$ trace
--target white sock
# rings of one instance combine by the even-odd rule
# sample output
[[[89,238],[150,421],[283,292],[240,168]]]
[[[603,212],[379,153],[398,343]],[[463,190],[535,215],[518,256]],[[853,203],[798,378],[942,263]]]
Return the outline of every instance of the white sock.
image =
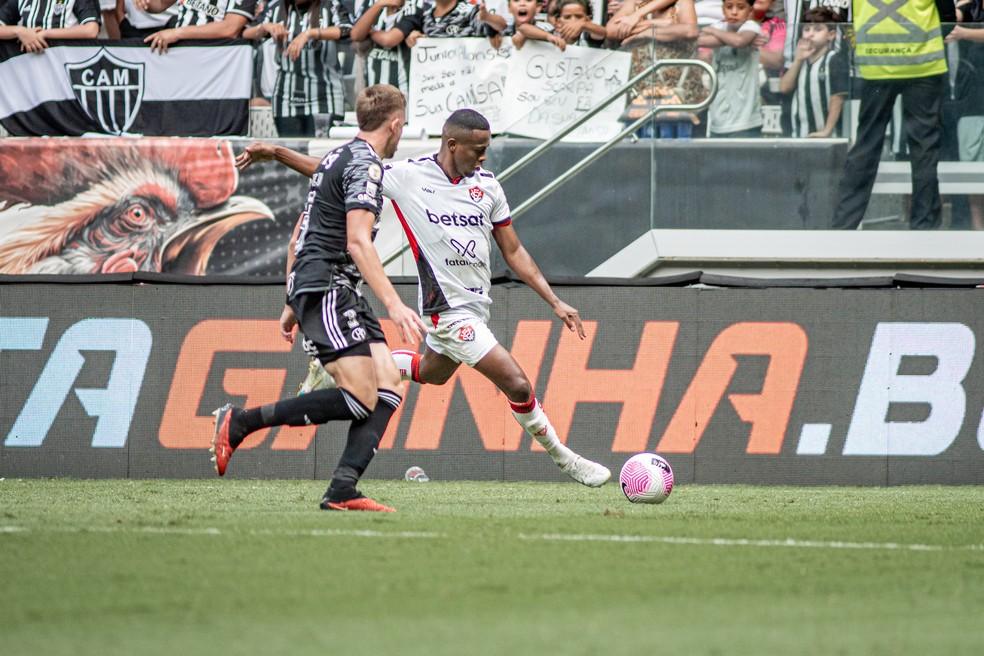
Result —
[[[512,413],[518,423],[542,445],[557,465],[562,467],[570,463],[577,457],[575,453],[560,441],[555,430],[538,401],[535,397],[526,403],[519,404],[511,403]]]
[[[418,371],[420,355],[414,352],[407,350],[393,350],[392,356],[397,366],[403,381],[412,380],[419,382],[419,376],[415,375]]]

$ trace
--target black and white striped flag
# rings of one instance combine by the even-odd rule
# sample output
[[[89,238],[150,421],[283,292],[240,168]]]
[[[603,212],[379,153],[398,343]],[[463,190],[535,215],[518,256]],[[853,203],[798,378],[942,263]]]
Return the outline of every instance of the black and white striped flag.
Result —
[[[252,50],[247,41],[191,41],[175,44],[164,55],[153,53],[142,41],[52,41],[43,54],[20,53],[17,40],[0,41],[0,122],[13,136],[77,136],[85,134],[180,136],[246,135],[248,125],[252,72]]]

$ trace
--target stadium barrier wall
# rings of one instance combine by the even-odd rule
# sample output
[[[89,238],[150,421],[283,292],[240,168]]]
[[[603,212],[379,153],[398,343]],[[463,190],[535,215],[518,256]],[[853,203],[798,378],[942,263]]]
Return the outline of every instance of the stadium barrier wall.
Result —
[[[83,275],[141,271],[199,275],[282,276],[289,236],[303,207],[309,180],[282,166],[265,162],[238,173],[233,160],[247,140],[182,138],[13,138],[0,140],[0,274],[48,273]],[[829,228],[834,190],[847,148],[843,142],[715,143],[698,141],[681,143],[620,144],[599,163],[516,221],[524,244],[549,276],[584,276],[653,228]],[[506,190],[514,208],[594,147],[586,144],[561,144],[528,169],[507,181]],[[532,148],[534,141],[496,138],[490,151],[490,169],[497,172]],[[99,223],[126,237],[132,256],[113,259],[93,237],[99,231],[83,229]],[[380,236],[395,245],[403,242],[398,222],[386,204]],[[343,141],[277,141],[297,150],[322,154],[325,146]],[[437,142],[406,143],[399,156],[421,155],[420,148],[437,150]],[[775,173],[764,178],[758,173],[766,166]],[[59,184],[37,184],[37,179],[54,180]],[[494,270],[504,265],[497,254]]]
[[[238,173],[233,157],[246,146],[246,140],[184,138],[0,138],[0,274],[116,275],[137,272],[204,276],[282,277],[285,265],[287,241],[303,207],[309,180],[282,166],[267,161]],[[734,142],[730,140],[662,141],[623,144],[515,222],[525,246],[548,276],[586,276],[617,259],[653,229],[728,230],[753,226],[773,229],[779,239],[785,231],[827,227],[847,144],[834,140]],[[585,144],[562,144],[504,185],[514,208],[592,148]],[[377,245],[392,274],[416,274],[410,254],[395,258],[407,242],[389,203],[383,208]],[[532,148],[532,140],[496,139],[490,151],[489,168],[499,171]],[[277,142],[319,157],[342,140]],[[437,142],[407,139],[397,157],[419,156],[436,151]],[[902,238],[894,237],[881,257],[899,258],[901,271],[912,259]],[[736,234],[742,243],[770,245],[771,234]],[[951,243],[973,241],[968,233],[958,238],[944,235],[933,238],[947,254]],[[754,258],[740,242],[726,258],[734,264]],[[931,248],[915,260],[954,264]],[[667,247],[667,266],[674,266],[674,244],[689,243],[677,235]],[[695,256],[685,266],[702,267],[701,251],[683,250]],[[853,255],[853,235],[842,234],[844,249]],[[121,237],[110,244],[98,237],[106,230]],[[492,269],[499,272],[506,266],[496,250]],[[757,173],[769,164],[775,173],[764,178]]]
[[[538,296],[524,286],[495,285],[492,329],[523,365],[555,426],[575,449],[617,470],[631,453],[654,449],[669,458],[681,483],[832,484],[984,484],[984,388],[975,336],[984,326],[984,296],[975,290],[863,289],[715,289],[571,285],[560,288],[561,296],[581,310],[589,336],[582,342],[562,327]],[[228,400],[253,406],[293,394],[306,369],[306,357],[279,337],[277,323],[284,290],[273,285],[99,284],[0,284],[0,477],[212,477],[208,454],[213,409]],[[463,370],[445,386],[411,386],[368,473],[377,478],[400,477],[410,465],[421,465],[433,479],[562,480],[562,475],[517,427],[502,395],[472,370]],[[252,436],[231,462],[229,477],[327,478],[344,445],[344,425],[266,430]],[[415,285],[397,284],[405,301],[415,302]]]

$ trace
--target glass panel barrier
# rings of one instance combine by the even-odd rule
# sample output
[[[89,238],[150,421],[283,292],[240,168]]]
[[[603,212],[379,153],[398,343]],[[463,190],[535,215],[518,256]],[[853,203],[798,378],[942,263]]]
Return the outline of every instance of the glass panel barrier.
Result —
[[[709,109],[699,112],[663,111],[531,211],[531,217],[555,216],[573,205],[587,215],[621,223],[645,217],[650,228],[747,229],[817,229],[908,230],[916,226],[955,230],[984,229],[984,44],[971,25],[944,26],[947,73],[916,82],[880,86],[899,97],[884,112],[885,136],[880,146],[869,124],[867,148],[877,156],[849,180],[863,180],[875,168],[869,201],[852,226],[837,209],[848,154],[858,136],[865,83],[859,73],[853,29],[849,23],[806,23],[793,27],[771,18],[760,25],[761,34],[745,48],[728,45],[732,37],[716,38],[714,29],[689,29],[678,19],[652,19],[648,28],[625,39],[619,51],[599,51],[589,66],[569,66],[562,83],[544,83],[536,103],[496,140],[499,171],[557,131],[552,127],[580,115],[616,84],[590,86],[601,68],[609,74],[628,59],[628,77],[665,58],[697,58],[709,62],[716,70],[718,89]],[[602,139],[653,107],[695,102],[708,95],[708,75],[696,67],[668,67],[649,75],[594,120],[589,135],[564,140],[506,185],[515,206],[593,150]],[[910,225],[913,156],[932,148],[938,138],[941,209],[937,225]],[[845,191],[851,205],[863,207],[864,188]],[[907,119],[902,97],[911,97],[914,116]],[[941,117],[937,128],[925,116],[936,111]],[[938,90],[928,95],[912,89],[929,85]],[[868,82],[872,95],[879,84]]]

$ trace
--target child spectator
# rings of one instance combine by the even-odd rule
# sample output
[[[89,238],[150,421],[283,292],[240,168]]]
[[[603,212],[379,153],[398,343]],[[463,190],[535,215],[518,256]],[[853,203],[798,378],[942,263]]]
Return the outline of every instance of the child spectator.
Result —
[[[48,48],[47,39],[97,39],[100,27],[100,8],[97,0],[0,0],[0,40],[19,39],[22,51],[39,53]]]
[[[724,21],[702,29],[698,42],[700,46],[714,49],[713,63],[717,76],[718,87],[709,110],[709,136],[737,138],[760,136],[763,122],[759,89],[759,54],[754,42],[760,34],[760,25],[752,19],[752,0],[723,0]]]
[[[849,24],[852,20],[852,0],[784,0],[785,17],[788,28],[784,50],[784,56],[788,66],[793,61],[797,34],[807,11],[822,7],[827,8],[832,12],[833,22]],[[839,39],[844,36],[841,32]],[[837,48],[841,45],[838,40]]]
[[[563,51],[567,44],[565,40],[555,33],[555,24],[546,20],[538,20],[536,11],[538,4],[537,0],[509,0],[508,8],[513,20],[512,24],[508,25],[502,34],[511,37],[513,44],[517,49],[522,47],[526,40],[530,39],[550,42]]]
[[[848,92],[849,70],[846,58],[841,51],[834,48],[837,34],[833,13],[825,6],[807,11],[802,26],[802,35],[797,44],[793,63],[780,80],[780,91],[785,94],[792,93],[791,116],[794,137],[824,138],[839,135],[838,126],[843,105]]]
[[[405,94],[409,93],[410,47],[402,40],[394,46],[388,47],[381,45],[370,38],[373,33],[383,33],[393,29],[399,21],[422,10],[423,0],[375,0],[362,14],[354,24],[350,37],[353,42],[362,42],[368,39],[372,46],[366,56],[366,65],[368,86],[383,83],[398,87]]]
[[[532,11],[535,6],[534,0],[510,0],[510,11],[515,18],[513,42],[516,47],[521,47],[526,39],[549,41],[563,51],[567,45],[576,45],[590,47],[600,47],[604,42],[606,34],[605,28],[590,21],[590,6],[586,0],[559,0],[552,3],[551,8],[556,13],[552,22],[535,22]]]
[[[568,44],[592,47],[601,47],[606,37],[606,32],[605,28],[591,21],[591,10],[587,0],[560,0],[556,5],[559,11],[556,27],[557,34]]]

